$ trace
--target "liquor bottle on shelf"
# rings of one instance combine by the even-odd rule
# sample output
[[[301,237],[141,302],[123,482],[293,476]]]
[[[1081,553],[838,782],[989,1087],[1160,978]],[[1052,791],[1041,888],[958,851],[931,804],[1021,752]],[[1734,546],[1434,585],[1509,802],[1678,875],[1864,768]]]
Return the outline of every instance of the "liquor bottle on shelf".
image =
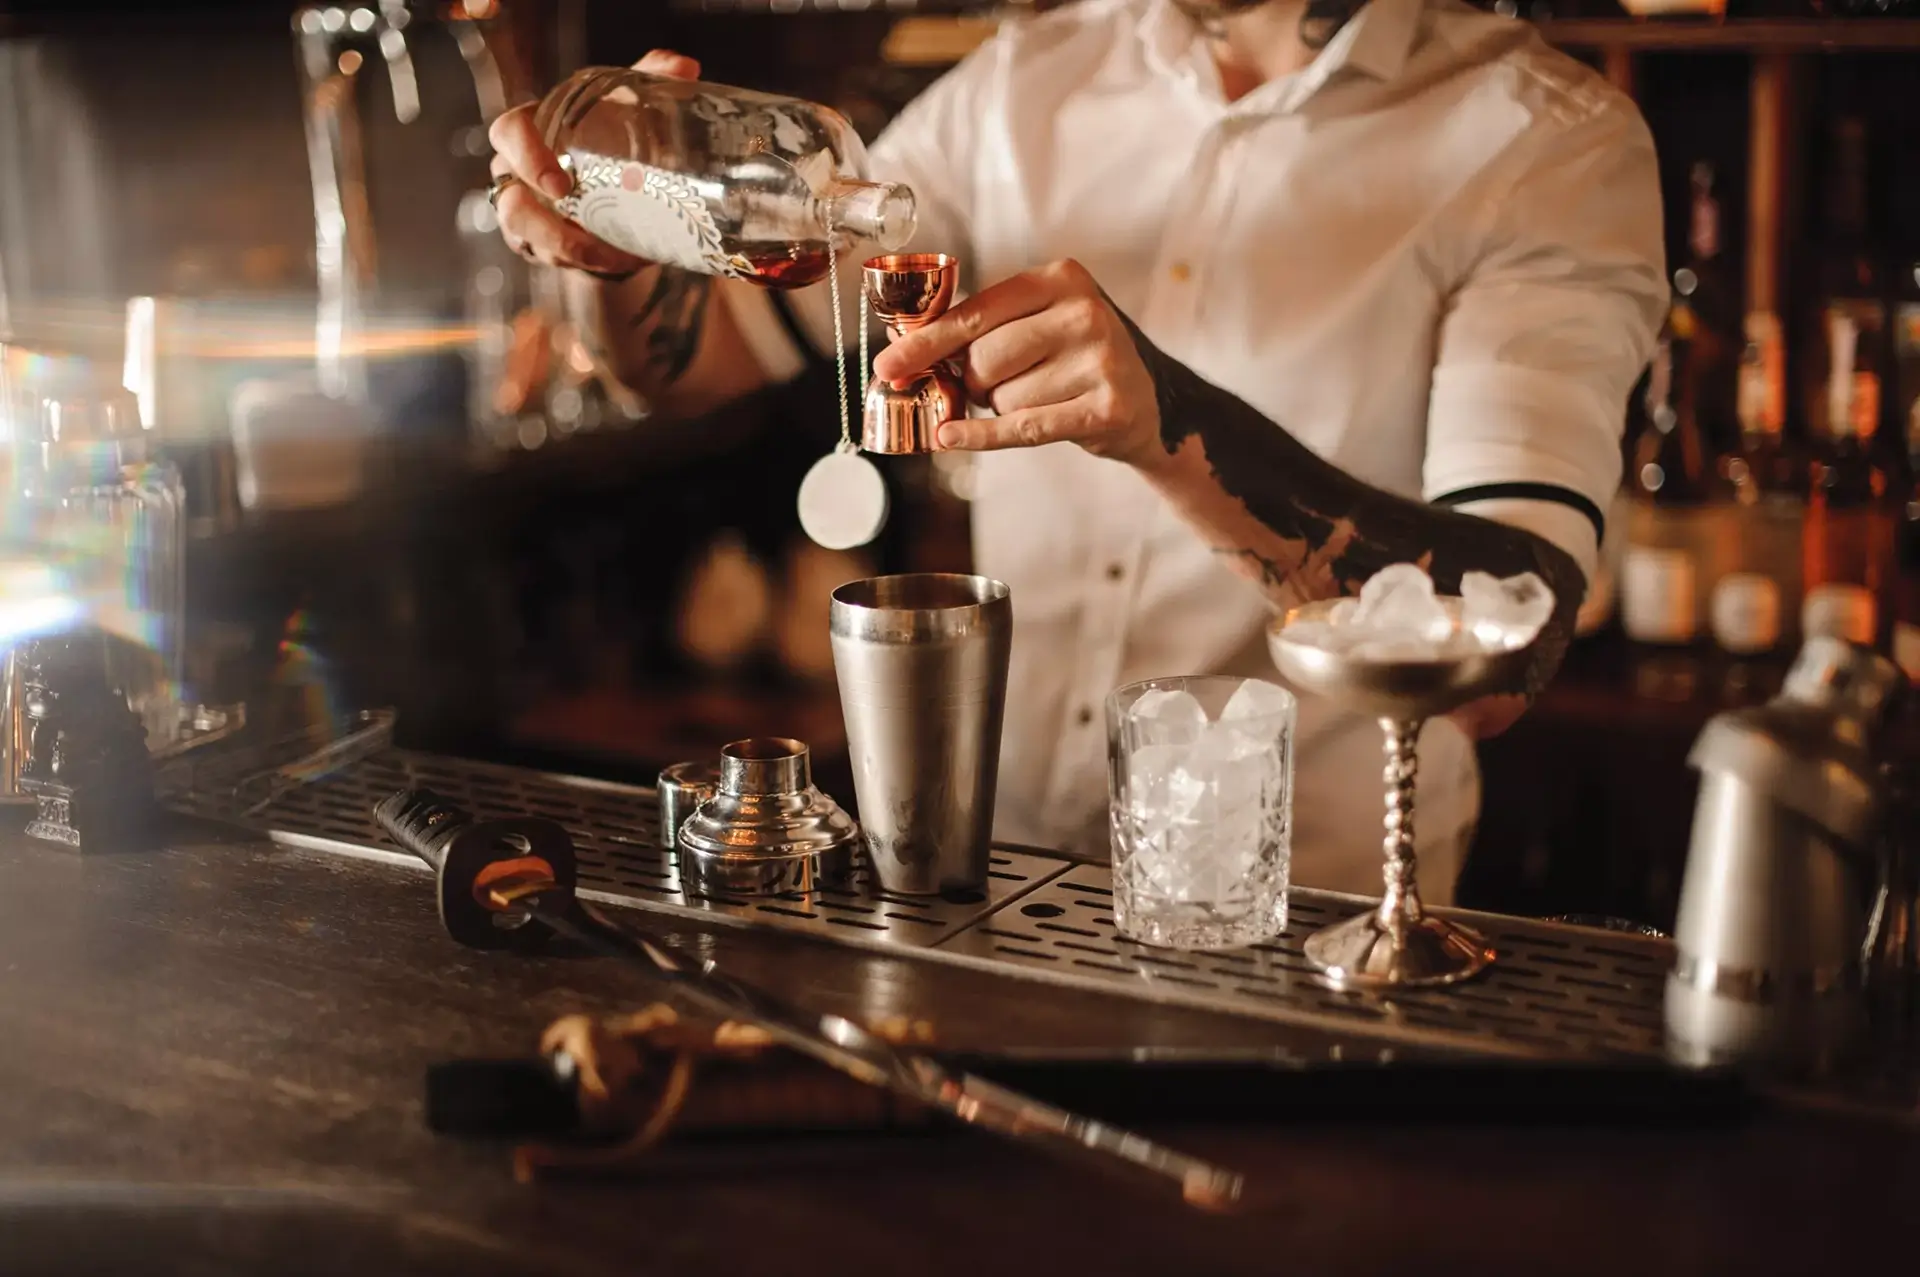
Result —
[[[1920,689],[1920,431],[1910,442],[1910,472],[1912,476],[1896,532],[1896,561],[1892,595],[1893,613],[1890,635],[1891,655],[1916,687]]]
[[[1888,358],[1886,306],[1866,218],[1867,150],[1865,127],[1860,119],[1844,115],[1836,121],[1828,197],[1828,230],[1817,295],[1804,349],[1808,362],[1804,409],[1814,450],[1803,550],[1805,588],[1801,625],[1808,634],[1828,634],[1871,645],[1880,635],[1880,596],[1890,567],[1895,467],[1887,465],[1885,436],[1881,432]]]
[[[1895,397],[1887,423],[1896,436],[1904,438],[1908,455],[1914,468],[1920,468],[1920,249],[1910,253],[1911,259],[1897,274],[1892,324],[1894,353]]]
[[[1673,346],[1669,334],[1663,334],[1655,356],[1645,395],[1645,418],[1627,479],[1631,499],[1627,546],[1621,572],[1621,611],[1624,628],[1633,641],[1657,645],[1690,645],[1699,635],[1701,582],[1699,515],[1709,497],[1708,461],[1696,420],[1677,411],[1673,396]]]
[[[825,279],[834,254],[850,242],[865,242],[880,252],[900,247],[916,225],[913,194],[904,186],[863,181],[866,159],[862,141],[844,117],[826,107],[778,96],[604,66],[578,71],[549,93],[537,110],[536,123],[574,182],[573,190],[555,203],[560,212],[610,243],[649,260],[703,274],[746,279],[769,287],[798,288]]]
[[[1737,374],[1737,417],[1739,424],[1741,465],[1731,475],[1739,501],[1750,505],[1783,498],[1796,504],[1804,498],[1807,475],[1804,458],[1787,435],[1786,346],[1783,326],[1778,315],[1769,311],[1752,311],[1743,319],[1743,346]]]
[[[1841,427],[1854,426],[1864,438],[1878,425],[1882,397],[1887,317],[1879,261],[1870,237],[1867,208],[1868,148],[1865,121],[1851,115],[1835,120],[1831,151],[1833,168],[1826,189],[1826,229],[1819,266],[1818,288],[1803,337],[1802,357],[1806,359],[1803,410],[1813,440],[1822,445]]]
[[[1715,471],[1719,478],[1735,486],[1745,474],[1745,463],[1735,441],[1739,431],[1738,388],[1744,343],[1737,292],[1721,249],[1722,212],[1712,165],[1697,161],[1690,170],[1690,210],[1687,260],[1673,273],[1669,327],[1674,343],[1676,410],[1695,419],[1705,443],[1717,453]]]

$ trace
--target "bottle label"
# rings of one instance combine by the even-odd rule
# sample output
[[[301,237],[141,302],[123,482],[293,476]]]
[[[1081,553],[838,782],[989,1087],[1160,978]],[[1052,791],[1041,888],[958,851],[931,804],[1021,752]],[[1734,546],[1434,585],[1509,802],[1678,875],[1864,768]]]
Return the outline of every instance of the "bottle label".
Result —
[[[1876,374],[1869,372],[1856,372],[1853,379],[1850,420],[1852,432],[1857,438],[1870,438],[1876,433],[1881,409],[1881,380]]]
[[[1916,686],[1920,688],[1920,623],[1902,622],[1894,626],[1892,641],[1892,656],[1896,663]]]
[[[1762,652],[1774,647],[1779,641],[1781,625],[1781,594],[1778,584],[1769,577],[1753,573],[1732,573],[1722,578],[1714,588],[1711,604],[1711,625],[1716,642],[1727,651],[1738,654]]]
[[[1908,303],[1897,311],[1895,324],[1898,377],[1897,390],[1899,397],[1895,426],[1905,432],[1906,445],[1910,455],[1920,455],[1920,303]]]
[[[1684,551],[1635,546],[1629,548],[1623,566],[1621,581],[1621,617],[1630,639],[1652,643],[1686,643],[1693,640],[1698,628],[1694,560]]]
[[[739,274],[723,248],[721,234],[707,205],[693,183],[683,175],[636,162],[595,159],[575,164],[575,192],[558,204],[559,212],[610,244],[649,261],[708,275],[731,277]]]
[[[1785,425],[1785,355],[1783,334],[1777,317],[1764,311],[1747,315],[1745,322],[1747,346],[1739,372],[1737,411],[1743,430],[1750,435],[1777,435]]]
[[[1872,645],[1878,627],[1875,596],[1863,586],[1843,584],[1824,584],[1808,592],[1802,608],[1802,630],[1807,637],[1834,637],[1862,645]]]
[[[1720,216],[1718,203],[1708,191],[1696,189],[1691,208],[1690,246],[1695,256],[1704,261],[1716,257],[1720,250]]]

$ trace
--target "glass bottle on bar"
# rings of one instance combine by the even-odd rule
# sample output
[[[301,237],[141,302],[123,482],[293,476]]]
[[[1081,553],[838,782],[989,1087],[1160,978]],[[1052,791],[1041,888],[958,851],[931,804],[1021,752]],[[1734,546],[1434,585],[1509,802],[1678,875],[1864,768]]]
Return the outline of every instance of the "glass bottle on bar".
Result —
[[[1647,383],[1644,405],[1645,419],[1630,467],[1628,485],[1631,500],[1627,547],[1622,568],[1620,602],[1622,622],[1628,637],[1636,642],[1662,646],[1690,644],[1697,638],[1700,620],[1700,563],[1696,517],[1708,498],[1708,458],[1695,419],[1676,410],[1673,392],[1674,342],[1669,331],[1661,336]]]
[[[1803,548],[1804,595],[1802,630],[1872,645],[1880,634],[1880,601],[1891,559],[1892,519],[1888,504],[1892,477],[1881,453],[1886,441],[1880,435],[1888,372],[1887,314],[1878,266],[1867,226],[1867,138],[1863,120],[1844,115],[1835,121],[1828,195],[1828,219],[1818,290],[1803,348],[1807,362],[1804,409],[1813,454]]]
[[[608,242],[648,260],[702,274],[741,278],[769,287],[799,288],[826,278],[833,253],[855,241],[884,252],[904,245],[916,225],[913,193],[904,186],[865,181],[866,155],[861,139],[843,115],[801,100],[618,68],[590,67],[577,72],[552,90],[537,108],[535,124],[574,182],[573,190],[554,204],[558,211]]]
[[[107,677],[142,720],[149,749],[163,749],[183,736],[184,493],[178,471],[151,457],[137,399],[124,389],[85,387],[41,399],[35,421],[16,433],[11,537],[65,568],[75,597],[74,624],[101,632]]]

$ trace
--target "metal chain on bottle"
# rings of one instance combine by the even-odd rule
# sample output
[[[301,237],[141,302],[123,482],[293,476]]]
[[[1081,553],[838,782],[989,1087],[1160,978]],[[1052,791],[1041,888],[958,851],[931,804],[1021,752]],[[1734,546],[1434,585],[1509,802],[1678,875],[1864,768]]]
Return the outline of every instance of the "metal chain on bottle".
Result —
[[[857,450],[851,435],[851,417],[846,345],[841,307],[842,301],[837,253],[834,249],[831,223],[829,224],[827,239],[829,258],[829,284],[835,346],[835,355],[840,411],[840,439],[836,448],[838,452],[849,453]],[[862,364],[864,372],[865,358],[865,335],[863,326],[862,335]]]

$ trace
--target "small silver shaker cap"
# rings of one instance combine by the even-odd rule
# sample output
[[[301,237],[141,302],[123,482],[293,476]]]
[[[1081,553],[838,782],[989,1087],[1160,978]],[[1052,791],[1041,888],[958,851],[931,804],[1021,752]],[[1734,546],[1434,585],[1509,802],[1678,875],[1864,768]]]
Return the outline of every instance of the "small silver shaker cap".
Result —
[[[660,820],[659,835],[662,848],[672,854],[677,847],[680,829],[697,808],[717,791],[720,775],[718,765],[708,762],[689,761],[672,765],[662,770],[657,779],[657,788]]]

